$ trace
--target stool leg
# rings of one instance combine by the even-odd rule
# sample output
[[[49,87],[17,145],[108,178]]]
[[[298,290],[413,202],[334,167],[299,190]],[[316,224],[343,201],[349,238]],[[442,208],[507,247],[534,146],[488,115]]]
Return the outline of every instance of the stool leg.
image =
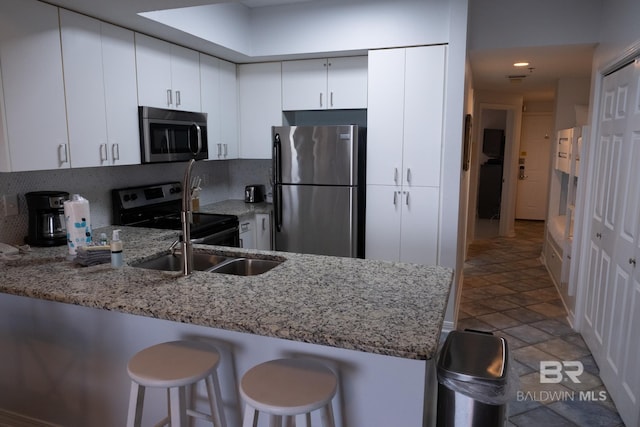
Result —
[[[329,402],[328,404],[321,409],[321,418],[323,427],[335,427],[335,422],[331,402]]]
[[[242,427],[257,427],[258,415],[258,411],[253,408],[250,405],[246,404],[245,408]]]
[[[222,398],[221,391],[217,374],[215,371],[211,376],[205,378],[212,419],[215,427],[227,427]]]
[[[186,406],[185,391],[184,387],[174,387],[170,389],[171,403],[170,407],[171,417],[171,427],[187,427]]]
[[[300,414],[295,417],[295,427],[311,427],[311,415],[310,413],[306,413],[304,414]]]
[[[272,415],[270,415],[269,418],[269,427],[282,427],[282,416]]]
[[[127,420],[127,427],[139,427],[141,424],[142,413],[144,398],[145,390],[145,386],[140,386],[137,382],[132,381],[131,385],[130,396]]]

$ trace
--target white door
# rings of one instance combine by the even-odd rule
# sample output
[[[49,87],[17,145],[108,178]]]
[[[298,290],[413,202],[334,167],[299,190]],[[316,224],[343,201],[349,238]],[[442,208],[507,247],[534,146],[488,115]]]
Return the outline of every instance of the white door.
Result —
[[[173,92],[173,108],[180,110],[197,112],[201,111],[199,52],[176,45],[171,45],[171,85]]]
[[[365,256],[367,259],[399,261],[400,251],[400,227],[402,195],[400,191],[394,186],[367,185],[367,192],[366,223]]]
[[[173,95],[171,83],[171,44],[142,34],[135,33],[136,53],[137,78],[138,86],[138,104],[142,106],[149,106],[159,108],[173,108]]]
[[[640,159],[640,114],[637,109],[640,99],[638,94],[640,69],[637,63],[629,65],[605,78],[603,82],[595,164],[595,189],[592,214],[592,224],[583,326],[581,331],[599,367],[603,381],[614,400],[620,414],[627,425],[637,425],[639,420],[640,376],[636,363],[640,358],[640,337],[637,332],[640,327],[640,268],[636,268],[636,260],[640,258],[639,218],[640,196],[639,176],[637,166]]]
[[[362,109],[367,108],[367,68],[368,60],[367,56],[359,56],[355,57],[329,58],[327,63],[328,67],[327,80],[327,108],[332,109]]]
[[[547,209],[550,154],[550,147],[553,136],[553,119],[551,114],[526,114],[523,116],[519,160],[519,177],[517,185],[516,206],[516,218],[530,220],[545,220]]]
[[[400,200],[402,204],[400,261],[428,265],[437,265],[438,229],[439,188],[433,187],[414,187],[403,192]]]
[[[286,111],[293,110],[318,110],[327,108],[327,59],[318,59],[291,61],[284,61],[282,64],[282,110]]]

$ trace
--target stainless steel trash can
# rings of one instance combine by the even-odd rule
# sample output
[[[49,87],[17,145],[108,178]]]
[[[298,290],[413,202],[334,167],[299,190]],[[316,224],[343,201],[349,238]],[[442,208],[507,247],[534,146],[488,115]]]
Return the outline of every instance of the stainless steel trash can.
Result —
[[[506,340],[488,333],[473,331],[452,331],[448,335],[440,354],[437,364],[438,387],[437,408],[437,427],[484,427],[503,426],[506,418],[508,349]]]

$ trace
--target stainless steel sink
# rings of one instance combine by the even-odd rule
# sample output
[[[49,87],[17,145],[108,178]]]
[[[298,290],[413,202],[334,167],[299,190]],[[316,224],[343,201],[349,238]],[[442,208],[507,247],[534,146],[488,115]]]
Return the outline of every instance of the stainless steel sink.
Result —
[[[218,273],[245,276],[259,275],[268,271],[282,263],[282,261],[265,259],[225,256],[218,255],[200,252],[193,252],[193,258],[194,262],[193,267],[193,271],[206,271]],[[182,259],[180,253],[177,254],[166,254],[132,265],[133,267],[166,271],[182,271]]]
[[[213,267],[209,271],[217,273],[230,274],[234,275],[247,276],[258,275],[266,272],[279,265],[283,261],[249,258],[235,258]]]
[[[157,270],[168,271],[182,271],[182,258],[180,254],[166,254],[134,265],[134,267]],[[200,271],[205,271],[223,262],[234,258],[199,252],[194,252],[193,257],[193,270]]]

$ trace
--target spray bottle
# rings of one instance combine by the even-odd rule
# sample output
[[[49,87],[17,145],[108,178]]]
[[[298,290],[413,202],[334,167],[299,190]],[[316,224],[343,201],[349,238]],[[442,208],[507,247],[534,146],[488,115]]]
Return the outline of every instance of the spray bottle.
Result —
[[[112,234],[112,238],[110,246],[111,254],[111,263],[112,267],[117,268],[122,267],[124,263],[123,260],[123,247],[122,242],[119,234],[121,230],[117,229],[118,230],[113,230]]]

